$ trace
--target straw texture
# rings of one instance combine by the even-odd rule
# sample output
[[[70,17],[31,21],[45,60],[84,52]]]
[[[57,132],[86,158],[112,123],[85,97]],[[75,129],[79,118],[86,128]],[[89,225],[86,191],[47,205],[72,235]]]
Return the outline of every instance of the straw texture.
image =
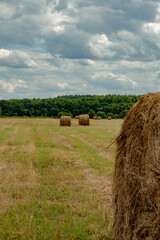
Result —
[[[89,125],[90,123],[89,115],[85,114],[86,115],[79,115],[79,125]]]
[[[96,120],[101,120],[101,117],[99,116],[94,116],[93,119]]]
[[[115,167],[113,189],[114,219],[113,231],[115,235],[114,240],[160,240],[160,93],[154,93],[141,97],[140,99],[132,108],[125,118],[122,127],[119,137],[117,139],[117,149],[115,163]]]
[[[71,117],[69,116],[61,116],[60,119],[60,126],[71,126]]]

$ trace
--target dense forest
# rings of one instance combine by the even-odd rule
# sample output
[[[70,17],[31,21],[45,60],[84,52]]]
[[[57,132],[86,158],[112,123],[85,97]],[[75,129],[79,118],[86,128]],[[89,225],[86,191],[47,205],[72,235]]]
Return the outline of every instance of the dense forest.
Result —
[[[36,99],[38,98],[30,99],[20,99],[0,100],[0,117],[11,116],[19,116],[24,117],[22,116],[37,117],[52,117],[57,118],[63,115],[69,115],[73,117],[80,114],[89,114],[91,119],[94,115],[99,116],[106,119],[109,115],[113,118],[123,118],[132,106],[132,105],[136,103],[140,96],[133,95],[129,96],[119,95],[108,95],[104,96],[90,95],[70,95],[68,96],[62,96],[54,98]]]

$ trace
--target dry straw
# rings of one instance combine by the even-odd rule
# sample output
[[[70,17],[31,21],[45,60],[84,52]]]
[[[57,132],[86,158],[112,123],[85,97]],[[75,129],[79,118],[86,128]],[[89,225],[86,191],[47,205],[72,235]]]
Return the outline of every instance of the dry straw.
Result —
[[[108,116],[108,120],[111,120],[113,118],[110,116]]]
[[[75,119],[79,119],[79,116],[75,116]]]
[[[101,120],[101,117],[99,116],[94,116],[93,119],[96,120]]]
[[[89,125],[90,123],[89,119],[90,121],[89,116],[90,115],[85,114],[87,115],[79,115],[79,125]]]
[[[119,137],[117,139],[117,149],[115,163],[115,167],[113,187],[114,218],[114,239],[119,240],[160,240],[160,93],[154,93],[141,97],[140,99],[132,108],[125,118],[122,127]]]
[[[71,126],[71,117],[69,116],[61,116],[60,119],[60,126]]]

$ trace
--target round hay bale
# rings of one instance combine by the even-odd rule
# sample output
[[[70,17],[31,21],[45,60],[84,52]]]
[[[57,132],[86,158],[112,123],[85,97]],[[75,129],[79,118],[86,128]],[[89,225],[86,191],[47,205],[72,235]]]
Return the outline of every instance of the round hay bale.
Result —
[[[97,116],[94,116],[93,119],[96,120],[97,120]]]
[[[90,121],[89,116],[90,115],[84,114],[86,115],[79,115],[79,125],[89,125],[90,123],[89,119]]]
[[[101,120],[101,117],[99,116],[98,115],[97,120]]]
[[[75,119],[79,119],[79,116],[75,116]]]
[[[61,116],[60,119],[60,126],[71,126],[71,116]]]
[[[110,116],[108,116],[108,120],[111,120],[113,118]]]
[[[120,134],[117,139],[117,149],[116,154],[113,187],[114,218],[113,228],[116,240],[154,240],[160,239],[160,93],[154,93],[141,97],[140,99],[132,108],[126,116],[124,120]]]

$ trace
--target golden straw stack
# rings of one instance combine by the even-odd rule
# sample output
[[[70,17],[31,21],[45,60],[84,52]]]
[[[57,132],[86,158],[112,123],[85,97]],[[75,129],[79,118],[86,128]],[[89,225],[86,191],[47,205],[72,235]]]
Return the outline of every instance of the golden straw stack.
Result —
[[[114,214],[114,240],[156,240],[160,239],[160,93],[154,93],[141,97],[140,99],[132,108],[126,116],[124,120],[120,134],[117,139],[117,149],[115,163],[113,190]]]
[[[71,116],[61,116],[60,119],[60,126],[71,126]]]
[[[101,117],[99,116],[98,115],[97,120],[101,120]]]
[[[89,115],[85,114],[86,115],[79,115],[79,125],[89,125],[90,123]]]

